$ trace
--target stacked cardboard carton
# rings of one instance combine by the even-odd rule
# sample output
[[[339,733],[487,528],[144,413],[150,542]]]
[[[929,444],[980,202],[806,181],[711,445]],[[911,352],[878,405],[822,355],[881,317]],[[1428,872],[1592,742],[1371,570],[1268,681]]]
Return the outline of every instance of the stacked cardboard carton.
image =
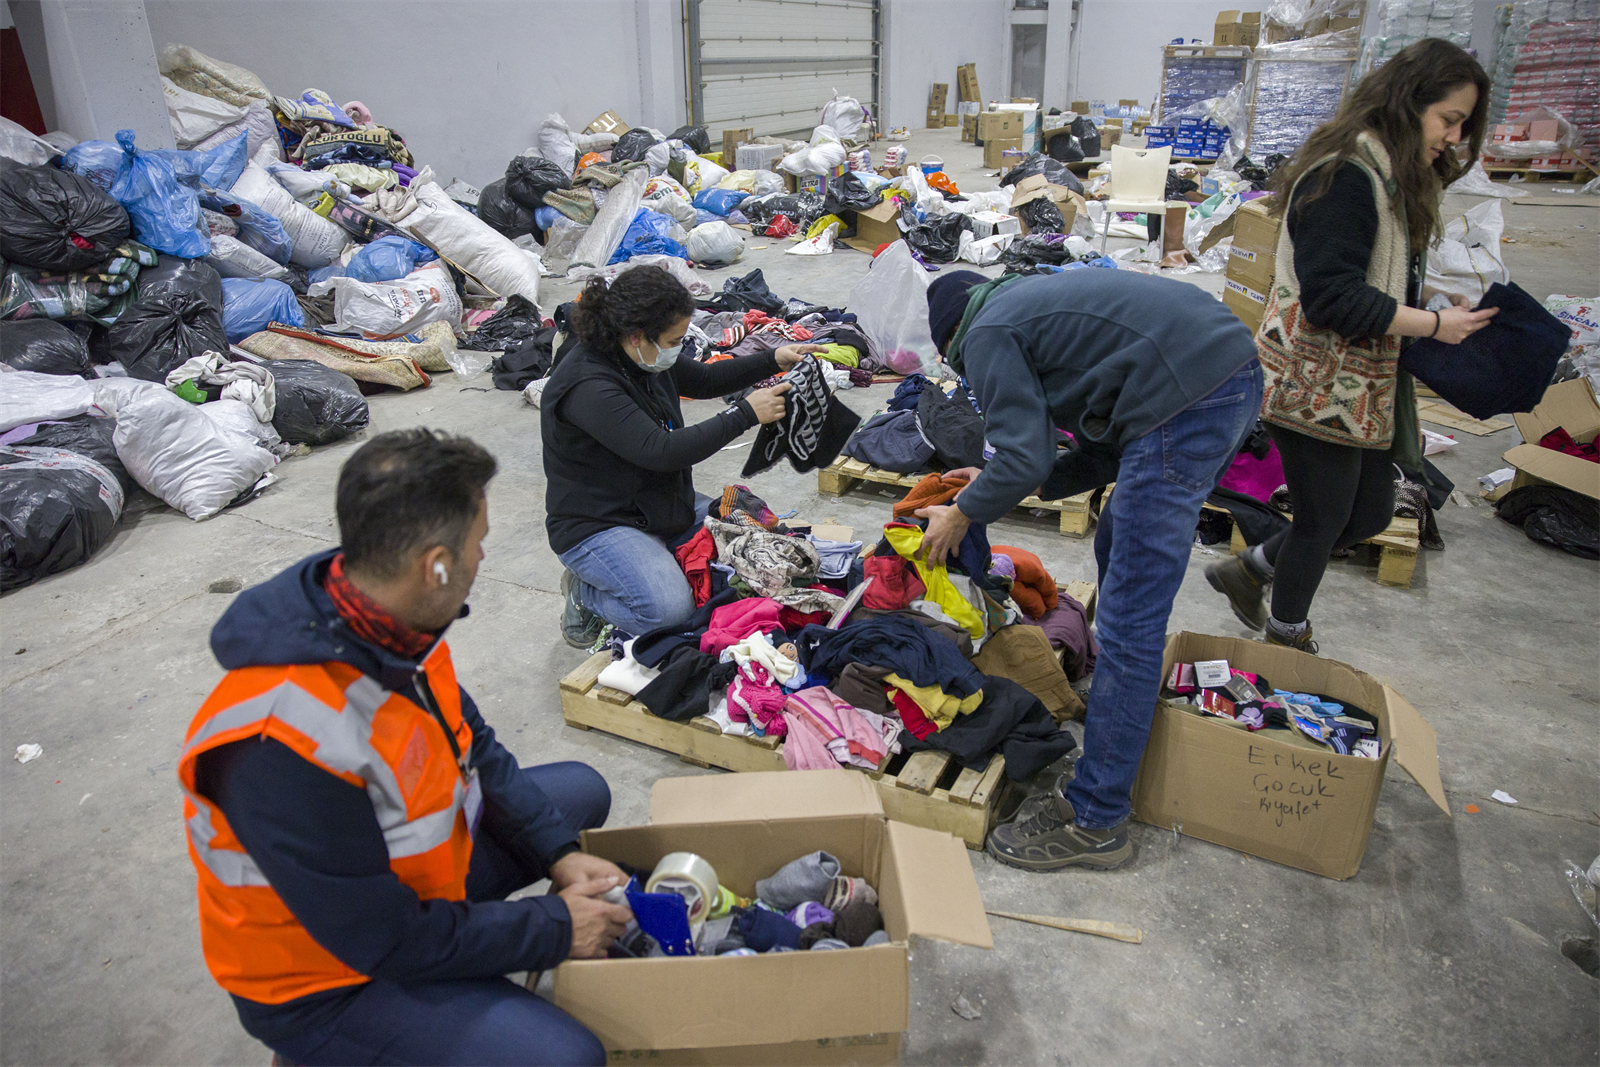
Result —
[[[1225,273],[1224,302],[1253,332],[1259,328],[1273,280],[1281,220],[1267,214],[1272,198],[1262,197],[1244,204],[1234,213],[1234,240]]]
[[[1262,23],[1262,13],[1258,11],[1252,12],[1243,12],[1236,10],[1226,10],[1219,13],[1215,21],[1213,44],[1217,46],[1241,46],[1254,47],[1260,39]]]
[[[945,112],[948,96],[949,87],[947,83],[935,83],[931,89],[927,108],[926,127],[930,129],[941,128],[945,125]]]

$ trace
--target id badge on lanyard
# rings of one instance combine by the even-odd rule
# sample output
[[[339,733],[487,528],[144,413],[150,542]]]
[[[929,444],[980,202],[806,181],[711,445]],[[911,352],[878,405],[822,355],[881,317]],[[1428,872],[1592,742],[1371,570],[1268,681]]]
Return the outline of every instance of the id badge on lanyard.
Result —
[[[483,806],[483,799],[478,769],[474,768],[469,772],[467,789],[463,802],[463,811],[470,836],[475,838],[481,817]]]

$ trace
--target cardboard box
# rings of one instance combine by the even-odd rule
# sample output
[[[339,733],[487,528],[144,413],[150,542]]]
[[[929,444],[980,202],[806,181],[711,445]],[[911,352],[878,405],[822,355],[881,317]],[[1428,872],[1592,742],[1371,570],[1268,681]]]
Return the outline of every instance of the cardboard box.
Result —
[[[1136,99],[1119,99],[1119,107],[1130,108],[1135,108],[1139,106],[1139,101]]]
[[[1241,12],[1239,23],[1235,32],[1239,39],[1236,43],[1249,47],[1255,47],[1260,41],[1262,22],[1262,12]]]
[[[1505,460],[1518,470],[1512,489],[1540,483],[1551,483],[1600,501],[1600,465],[1542,447],[1537,443],[1555,428],[1565,428],[1579,444],[1592,441],[1600,431],[1600,405],[1586,379],[1578,378],[1549,386],[1542,400],[1531,412],[1514,414],[1513,418],[1525,441],[1504,453]]]
[[[1055,202],[1065,222],[1063,233],[1069,233],[1078,211],[1086,211],[1086,205],[1082,197],[1066,187],[1049,183],[1041,173],[1021,180],[1014,184],[1011,213],[1016,216],[1020,207],[1036,199],[1047,196]],[[1019,219],[1021,233],[1025,234],[1029,232],[1028,226]]]
[[[738,148],[754,139],[754,128],[722,129],[722,140],[721,151],[723,159],[728,162],[727,167],[736,165]]]
[[[960,117],[953,113],[948,113],[943,116],[943,127],[959,127]]]
[[[1088,117],[1090,105],[1087,101],[1075,101],[1071,103],[1069,110],[1081,117]]]
[[[903,234],[898,225],[900,214],[897,200],[886,200],[868,210],[855,212],[856,228],[855,236],[843,238],[842,243],[849,247],[869,253],[874,253],[879,246],[901,239]]]
[[[975,64],[970,63],[958,67],[957,85],[959,94],[958,99],[962,101],[983,101],[977,77]]]
[[[608,110],[592,121],[586,128],[587,133],[614,133],[619,136],[629,131],[630,127],[612,110]]]
[[[1233,243],[1225,275],[1242,283],[1257,293],[1266,293],[1274,283],[1276,252],[1282,220],[1268,214],[1272,198],[1264,197],[1246,202],[1234,214]]]
[[[943,113],[948,102],[949,85],[945,83],[934,83],[931,88],[928,100],[929,109],[936,107]]]
[[[744,170],[774,170],[776,163],[784,156],[782,145],[773,145],[753,143],[739,144],[735,154],[737,169]]]
[[[982,239],[1001,234],[1017,234],[1021,232],[1021,221],[1015,216],[994,211],[980,211],[972,214],[972,231],[975,239]]]
[[[986,139],[984,143],[984,166],[991,169],[999,168],[1002,164],[1002,153],[1007,149],[1020,151],[1022,147],[1022,140],[1021,136],[1006,138],[994,138]]]
[[[1176,663],[1226,659],[1233,668],[1264,674],[1276,688],[1322,695],[1363,709],[1377,719],[1383,753],[1379,760],[1334,754],[1330,749],[1280,731],[1253,732],[1166,701],[1159,702],[1134,789],[1132,807],[1141,821],[1321,875],[1342,880],[1358,873],[1389,760],[1393,758],[1448,816],[1449,808],[1439,776],[1435,731],[1399,693],[1350,665],[1255,641],[1181,633],[1168,640],[1162,676],[1167,677]]]
[[[1259,328],[1264,314],[1266,294],[1232,278],[1225,277],[1225,286],[1223,294],[1223,302],[1254,334]]]
[[[1025,117],[1022,113],[1013,111],[984,112],[977,116],[976,132],[979,144],[983,144],[992,139],[1019,139],[1024,135]]]
[[[1214,23],[1213,45],[1224,46],[1239,44],[1240,26],[1240,10],[1225,10],[1219,12]]]
[[[857,772],[840,770],[733,774],[657,780],[652,790],[649,825],[583,832],[583,848],[593,854],[649,871],[669,851],[692,851],[712,863],[720,882],[741,895],[754,896],[755,882],[797,857],[822,848],[838,858],[845,874],[863,877],[876,888],[890,943],[870,948],[738,957],[700,957],[566,961],[554,970],[551,1000],[597,1034],[614,1062],[766,1064],[897,1064],[901,1037],[909,1025],[910,939],[912,935],[983,948],[992,948],[992,937],[964,844],[947,834],[887,820],[872,781]]]
[[[944,113],[942,105],[935,107],[930,105],[927,110],[926,115],[926,128],[933,129],[943,128],[944,124]]]
[[[978,114],[967,114],[961,116],[962,123],[961,128],[961,140],[969,143],[976,143],[978,118]]]

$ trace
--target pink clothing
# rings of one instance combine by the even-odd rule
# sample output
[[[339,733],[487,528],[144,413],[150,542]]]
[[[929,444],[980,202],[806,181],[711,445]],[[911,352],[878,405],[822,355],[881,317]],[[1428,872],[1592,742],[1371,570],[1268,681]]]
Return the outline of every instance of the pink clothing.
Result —
[[[758,632],[764,632],[779,628],[780,605],[771,598],[751,598],[738,600],[714,610],[707,630],[700,639],[700,652],[719,656],[724,649]]]
[[[874,770],[881,766],[888,752],[897,749],[898,724],[868,711],[854,707],[824,687],[816,686],[791,694],[784,705],[783,716],[789,727],[782,754],[788,769],[831,769],[842,765]]]
[[[1271,444],[1266,459],[1258,460],[1248,452],[1241,452],[1219,482],[1219,487],[1242,493],[1265,503],[1277,489],[1285,484],[1283,465],[1275,444]]]
[[[785,696],[783,690],[773,682],[771,674],[761,663],[751,660],[742,665],[728,689],[727,710],[730,719],[737,722],[748,722],[759,735],[785,736],[789,727],[784,716]]]

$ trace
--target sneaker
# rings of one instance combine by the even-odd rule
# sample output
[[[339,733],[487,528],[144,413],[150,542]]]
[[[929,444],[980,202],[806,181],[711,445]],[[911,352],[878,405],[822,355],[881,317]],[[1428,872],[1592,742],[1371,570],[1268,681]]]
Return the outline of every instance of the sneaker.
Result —
[[[1297,634],[1289,634],[1279,629],[1275,620],[1269,619],[1263,637],[1265,643],[1287,647],[1314,655],[1319,655],[1319,645],[1313,638],[1313,627],[1308,623],[1304,629]]]
[[[1266,581],[1253,571],[1241,555],[1232,555],[1225,561],[1207,566],[1205,576],[1210,585],[1228,598],[1233,611],[1239,620],[1252,630],[1262,631],[1270,617],[1265,600]]]
[[[1060,773],[1049,789],[1044,792],[1030,796],[1024,799],[1008,822],[1021,822],[1030,819],[1054,801],[1058,801],[1070,807],[1070,803],[1065,798],[1065,788],[1074,776],[1073,770],[1069,769]]]
[[[1047,797],[1054,802],[1039,804],[1027,818],[1020,815],[1011,822],[996,827],[985,846],[988,854],[1008,866],[1039,872],[1055,871],[1074,866],[1109,869],[1119,866],[1132,856],[1133,848],[1127,832],[1127,820],[1109,829],[1088,829],[1076,825],[1073,809],[1065,798],[1053,789]]]
[[[577,592],[577,578],[569,571],[564,571],[561,580],[561,590],[565,603],[561,621],[564,640],[573,647],[586,650],[594,644],[604,627],[604,620],[579,602]]]

